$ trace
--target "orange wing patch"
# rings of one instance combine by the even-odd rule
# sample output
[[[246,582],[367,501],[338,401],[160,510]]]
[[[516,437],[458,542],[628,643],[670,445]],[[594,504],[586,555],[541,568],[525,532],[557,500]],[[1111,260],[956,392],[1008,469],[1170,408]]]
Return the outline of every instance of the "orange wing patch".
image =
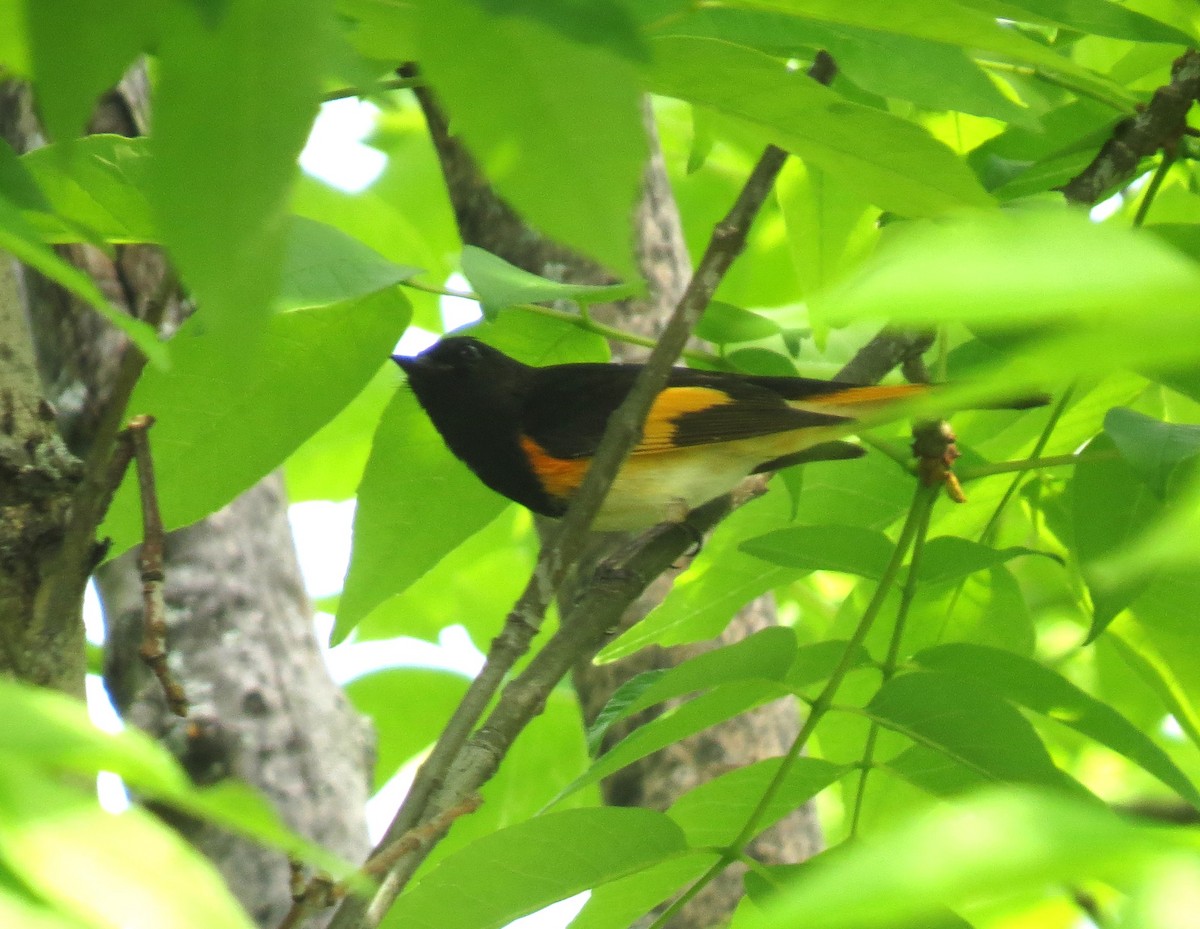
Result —
[[[699,412],[718,406],[733,403],[733,398],[720,389],[707,387],[675,387],[664,389],[656,398],[647,416],[641,442],[631,451],[633,455],[660,452],[674,448],[673,440],[676,432],[676,420],[685,414]]]
[[[536,476],[546,493],[555,498],[564,499],[570,496],[581,483],[590,463],[590,459],[563,459],[550,455],[542,446],[529,436],[521,435],[520,440],[521,446]]]
[[[675,420],[686,413],[697,412],[719,405],[734,402],[731,397],[719,389],[703,387],[665,388],[655,400],[647,417],[641,442],[632,450],[631,456],[663,452],[674,448]],[[566,499],[578,489],[589,467],[590,458],[566,459],[553,456],[530,436],[521,435],[519,441],[530,465],[546,493],[555,498]]]
[[[806,398],[802,401],[795,401],[794,405],[812,404],[851,405],[882,403],[916,395],[928,390],[927,385],[917,384],[867,386],[851,388]]]

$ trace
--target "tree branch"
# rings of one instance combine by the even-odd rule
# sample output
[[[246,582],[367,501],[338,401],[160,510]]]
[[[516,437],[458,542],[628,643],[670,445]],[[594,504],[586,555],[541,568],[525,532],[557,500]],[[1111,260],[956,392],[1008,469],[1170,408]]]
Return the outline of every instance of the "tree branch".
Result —
[[[380,847],[393,842],[439,812],[443,785],[460,768],[459,757],[469,736],[515,661],[528,649],[559,586],[584,549],[590,527],[622,463],[640,437],[645,418],[700,317],[732,263],[743,249],[750,228],[788,155],[776,146],[767,147],[725,218],[717,224],[693,276],[627,398],[613,414],[583,482],[556,532],[543,548],[529,582],[492,645],[484,668],[474,681],[431,754],[419,770],[409,794],[389,828]],[[412,873],[402,860],[387,874],[370,905],[348,897],[330,924],[331,929],[377,925]],[[809,74],[827,84],[836,72],[832,58],[821,51]],[[628,599],[617,608],[616,616],[628,605]],[[660,570],[665,570],[677,553]]]
[[[1118,123],[1111,136],[1087,168],[1061,188],[1068,200],[1082,204],[1092,204],[1132,175],[1142,157],[1151,155],[1161,149],[1173,152],[1183,135],[1190,132],[1186,124],[1187,114],[1193,103],[1200,98],[1200,53],[1191,48],[1173,63],[1170,83],[1157,89],[1148,105],[1139,113]]]

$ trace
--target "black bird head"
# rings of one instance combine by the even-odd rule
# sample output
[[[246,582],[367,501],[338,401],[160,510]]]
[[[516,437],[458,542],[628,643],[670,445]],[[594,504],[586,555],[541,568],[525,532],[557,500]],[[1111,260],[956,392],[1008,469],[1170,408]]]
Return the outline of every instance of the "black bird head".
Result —
[[[531,369],[496,349],[472,337],[458,336],[443,339],[416,356],[392,355],[393,360],[404,370],[419,401],[440,429],[442,419],[451,407],[470,411],[473,419],[495,410],[522,395]]]
[[[518,441],[523,408],[533,385],[534,369],[473,338],[457,336],[444,339],[415,356],[392,355],[393,360],[404,370],[415,396],[452,452],[467,464],[488,486],[536,511],[549,512],[554,508],[532,475]]]

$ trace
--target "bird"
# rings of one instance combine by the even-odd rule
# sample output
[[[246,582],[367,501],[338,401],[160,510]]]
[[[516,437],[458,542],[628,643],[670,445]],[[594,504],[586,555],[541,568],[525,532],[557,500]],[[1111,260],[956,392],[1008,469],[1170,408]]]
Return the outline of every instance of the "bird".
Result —
[[[810,461],[853,459],[865,454],[863,447],[843,439],[854,432],[857,418],[926,392],[926,384],[869,386],[800,377],[755,375],[674,367],[652,404],[641,437],[621,467],[591,527],[598,531],[630,531],[669,521],[729,491],[747,477]],[[538,367],[526,365],[472,336],[449,336],[414,356],[393,355],[418,401],[452,453],[492,490],[542,516],[561,517],[581,484],[611,416],[631,390],[642,364],[572,363]]]

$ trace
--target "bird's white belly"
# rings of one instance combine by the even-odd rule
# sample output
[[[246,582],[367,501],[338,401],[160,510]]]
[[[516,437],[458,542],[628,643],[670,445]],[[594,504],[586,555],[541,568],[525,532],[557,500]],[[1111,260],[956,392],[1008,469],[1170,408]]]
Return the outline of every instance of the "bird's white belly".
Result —
[[[765,448],[761,439],[750,442],[744,440],[707,446],[702,452],[694,449],[632,457],[623,465],[593,525],[598,532],[640,529],[668,520],[679,520],[688,511],[730,491],[765,460],[794,451],[811,443],[799,441],[793,436],[779,436],[778,449]]]

